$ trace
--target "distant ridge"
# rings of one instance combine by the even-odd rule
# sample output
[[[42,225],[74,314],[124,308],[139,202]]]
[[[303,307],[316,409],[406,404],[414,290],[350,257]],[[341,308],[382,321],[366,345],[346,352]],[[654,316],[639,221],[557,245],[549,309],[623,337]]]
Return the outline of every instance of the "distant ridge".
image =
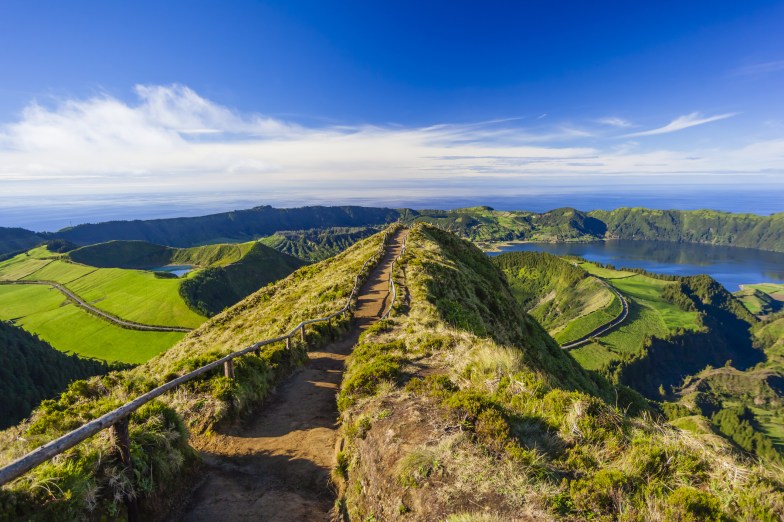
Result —
[[[0,257],[11,252],[17,253],[46,240],[63,239],[78,245],[87,245],[116,240],[136,240],[172,247],[188,247],[219,243],[245,242],[270,236],[283,231],[308,231],[316,229],[372,227],[399,220],[409,223],[424,221],[434,224],[475,242],[486,243],[510,241],[585,241],[607,239],[648,239],[715,244],[784,252],[784,212],[765,216],[706,210],[681,211],[638,208],[620,208],[610,211],[599,210],[588,212],[566,207],[545,212],[501,211],[485,206],[448,210],[421,210],[350,206],[314,206],[280,209],[264,205],[251,209],[194,217],[108,222],[78,225],[55,232],[38,233],[18,228],[0,228]],[[292,244],[292,238],[280,237],[270,242],[290,254],[301,248]],[[323,258],[306,250],[298,253],[314,260]]]

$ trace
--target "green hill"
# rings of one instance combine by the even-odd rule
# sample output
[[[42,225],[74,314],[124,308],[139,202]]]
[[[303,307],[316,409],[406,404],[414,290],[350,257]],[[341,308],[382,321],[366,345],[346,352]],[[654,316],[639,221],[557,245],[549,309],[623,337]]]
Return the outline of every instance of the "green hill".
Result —
[[[10,228],[0,227],[0,260],[2,260],[4,255],[11,253],[17,253],[31,248],[43,242],[44,238],[36,233],[20,228]]]
[[[531,318],[522,313],[500,274],[477,249],[437,229],[416,226],[409,236],[403,271],[396,276],[411,304],[401,303],[392,319],[366,331],[350,359],[339,397],[344,437],[335,475],[341,487],[343,508],[349,520],[391,520],[403,517],[419,520],[495,520],[530,519],[590,520],[687,520],[778,519],[784,515],[784,483],[776,471],[744,460],[722,439],[712,434],[691,434],[656,420],[632,393],[580,368]],[[737,481],[740,472],[747,480]]]
[[[211,267],[197,272],[182,282],[180,288],[180,294],[192,309],[205,316],[210,317],[233,305],[260,288],[271,282],[281,279],[306,263],[298,258],[282,253],[258,242],[253,244],[241,259],[234,263],[223,266]]]
[[[349,206],[341,207],[323,207],[319,206],[283,209],[262,206],[249,209],[197,217],[126,221],[115,221],[93,224],[85,224],[61,230],[51,235],[82,245],[86,245],[116,240],[138,240],[161,245],[180,247],[189,247],[212,243],[245,242],[267,236],[283,230],[303,230],[315,228],[342,227],[359,227],[371,225],[383,225],[399,218],[399,212],[393,209]]]
[[[194,436],[205,434],[219,422],[234,420],[264,399],[277,379],[302,363],[307,357],[303,346],[295,341],[292,352],[281,343],[264,347],[260,357],[249,355],[236,362],[236,380],[230,381],[217,370],[181,388],[179,393],[166,395],[132,415],[133,463],[140,479],[133,484],[117,479],[117,469],[110,456],[115,446],[106,432],[88,440],[68,452],[66,457],[42,465],[29,474],[30,480],[19,481],[0,490],[0,519],[66,520],[97,516],[117,519],[125,511],[120,498],[129,490],[151,504],[167,502],[173,489],[181,487],[194,463],[194,452],[188,445],[188,431]],[[321,263],[301,268],[283,280],[263,288],[236,305],[211,319],[169,350],[136,368],[74,383],[56,400],[46,401],[21,425],[0,433],[0,464],[6,464],[20,455],[48,441],[152,388],[231,352],[263,339],[277,336],[288,331],[304,319],[326,315],[344,306],[361,266],[379,251],[382,236],[378,234],[359,242],[346,251]],[[333,321],[332,325],[314,325],[307,335],[312,346],[330,339],[345,328],[345,322]],[[41,488],[39,484],[57,484],[55,488]]]
[[[621,208],[611,211],[593,211],[588,214],[606,225],[607,235],[624,239],[649,239],[717,244],[784,252],[784,213],[762,216],[751,214],[737,214],[708,210],[683,211],[671,210],[654,210],[642,208]]]
[[[320,261],[337,254],[352,245],[357,241],[376,233],[377,229],[373,227],[348,227],[344,228],[313,229],[297,231],[280,231],[259,241],[281,252],[312,262]]]
[[[44,341],[5,321],[0,321],[0,430],[17,423],[28,415],[42,400],[51,398],[62,392],[71,381],[109,372],[109,368],[105,363],[64,354],[54,349]]]
[[[476,247],[436,228],[418,224],[409,234],[407,251],[396,274],[401,297],[391,318],[368,329],[354,349],[338,398],[344,437],[334,478],[341,491],[337,505],[353,520],[390,520],[402,516],[422,520],[564,519],[773,520],[784,516],[784,481],[772,470],[740,458],[732,447],[716,436],[691,434],[657,420],[639,395],[580,367],[531,317],[522,312],[500,270]],[[215,371],[133,414],[131,437],[135,480],[120,480],[110,455],[113,444],[109,436],[96,436],[30,473],[30,478],[0,490],[1,516],[29,519],[120,518],[125,514],[117,499],[130,492],[145,505],[164,503],[189,475],[193,455],[186,436],[205,437],[217,422],[232,420],[265,397],[274,382],[304,359],[304,350],[297,344],[290,353],[281,344],[264,347],[260,356],[248,355],[237,362],[234,382]],[[1,463],[163,382],[257,340],[285,332],[302,319],[340,309],[350,291],[356,271],[379,249],[380,235],[376,235],[323,262],[301,268],[287,278],[262,289],[204,324],[172,349],[137,368],[73,384],[58,400],[45,402],[24,424],[0,433]],[[310,342],[318,344],[337,334],[346,325],[338,323],[309,331]]]
[[[503,271],[513,293],[525,311],[532,315],[561,345],[571,342],[591,333],[598,327],[615,319],[622,311],[621,302],[613,292],[597,278],[591,276],[583,269],[570,262],[549,254],[532,252],[510,252],[492,258],[494,264]]]

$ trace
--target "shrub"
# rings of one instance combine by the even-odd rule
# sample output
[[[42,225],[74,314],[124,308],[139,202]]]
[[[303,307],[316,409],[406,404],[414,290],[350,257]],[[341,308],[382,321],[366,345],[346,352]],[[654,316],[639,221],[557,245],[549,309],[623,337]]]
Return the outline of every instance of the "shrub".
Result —
[[[730,519],[723,514],[719,500],[713,495],[687,486],[683,486],[678,488],[669,495],[667,499],[666,518],[669,520],[677,520],[683,522],[721,522]]]

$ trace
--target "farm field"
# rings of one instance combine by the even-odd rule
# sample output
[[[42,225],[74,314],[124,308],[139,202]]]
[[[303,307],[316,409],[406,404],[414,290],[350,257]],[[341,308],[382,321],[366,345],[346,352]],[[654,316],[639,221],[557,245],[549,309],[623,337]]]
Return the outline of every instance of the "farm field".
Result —
[[[601,277],[623,294],[629,302],[629,316],[625,322],[612,331],[583,346],[569,351],[581,365],[588,369],[598,369],[625,354],[636,354],[643,350],[644,341],[651,336],[662,337],[677,330],[695,330],[699,329],[697,312],[687,312],[668,302],[661,295],[663,288],[672,283],[643,275],[603,268],[587,261],[578,265],[593,275]]]
[[[85,301],[117,317],[138,323],[161,326],[196,327],[207,320],[189,308],[178,292],[182,279],[160,278],[150,272],[130,269],[98,268],[66,261],[62,256],[51,254],[49,259],[41,259],[40,247],[29,255],[21,254],[0,265],[0,280],[53,281],[62,284],[75,293]]]
[[[45,286],[0,285],[0,320],[11,320],[28,331],[34,333],[60,351],[78,354],[85,357],[136,364],[141,363],[172,346],[182,338],[185,334],[174,332],[146,332],[124,329],[92,315],[71,303],[58,290]]]
[[[784,308],[784,285],[772,283],[763,283],[761,284],[754,284],[742,285],[740,290],[734,293],[734,294],[744,305],[753,314],[762,316],[776,312]]]

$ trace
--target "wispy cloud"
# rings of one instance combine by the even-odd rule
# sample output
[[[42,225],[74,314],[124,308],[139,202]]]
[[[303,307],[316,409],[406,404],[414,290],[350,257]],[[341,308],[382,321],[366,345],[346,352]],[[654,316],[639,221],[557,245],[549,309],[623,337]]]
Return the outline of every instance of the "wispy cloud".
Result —
[[[781,140],[760,143],[735,150],[646,150],[632,141],[621,146],[614,139],[604,148],[592,132],[561,125],[526,127],[517,119],[464,124],[438,124],[422,127],[363,125],[307,126],[279,119],[235,111],[198,95],[186,86],[137,86],[137,103],[128,103],[107,95],[80,100],[66,100],[46,105],[33,103],[25,109],[19,120],[0,126],[0,199],[39,195],[157,193],[240,191],[275,193],[323,192],[327,188],[369,194],[394,184],[395,190],[415,192],[424,179],[448,196],[455,191],[470,193],[503,191],[503,185],[566,184],[617,185],[619,179],[702,176],[705,172],[784,170]],[[694,114],[679,118],[665,127],[633,135],[659,134],[726,118],[729,114],[707,117]]]
[[[737,68],[732,71],[733,74],[739,76],[752,76],[763,75],[781,71],[784,71],[784,60],[780,60],[776,61],[772,61],[752,64]]]
[[[627,134],[622,137],[626,138],[665,134],[704,124],[729,118],[737,115],[737,113],[728,113],[705,117],[697,112],[679,117],[664,126],[650,130]]]
[[[600,124],[607,125],[619,128],[628,128],[634,126],[631,122],[625,119],[618,117],[605,117],[597,120]]]

